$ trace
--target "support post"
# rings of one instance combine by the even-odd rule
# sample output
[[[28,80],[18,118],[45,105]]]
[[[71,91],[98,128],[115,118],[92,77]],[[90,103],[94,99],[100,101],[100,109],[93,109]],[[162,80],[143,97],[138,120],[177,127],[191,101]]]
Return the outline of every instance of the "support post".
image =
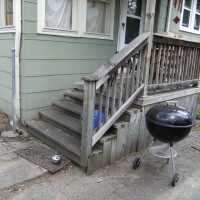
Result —
[[[83,117],[82,132],[81,151],[81,166],[85,168],[87,167],[88,162],[88,158],[90,155],[92,151],[92,138],[94,131],[94,115],[95,103],[96,85],[96,81],[88,82],[90,81],[85,81],[84,84],[84,94],[83,113]]]
[[[150,61],[152,45],[153,35],[154,22],[155,12],[156,0],[147,0],[146,7],[145,24],[145,32],[150,32],[150,35],[148,40],[148,44],[145,51],[146,51],[145,63],[144,74],[144,89],[143,96],[145,96],[147,95],[147,91],[149,75],[149,71]]]

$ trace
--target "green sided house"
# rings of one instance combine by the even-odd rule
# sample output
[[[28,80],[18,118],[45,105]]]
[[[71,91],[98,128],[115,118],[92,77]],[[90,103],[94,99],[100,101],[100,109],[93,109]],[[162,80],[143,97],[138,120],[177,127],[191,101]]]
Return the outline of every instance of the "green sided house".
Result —
[[[145,148],[152,139],[146,130],[144,117],[149,108],[156,104],[168,101],[176,101],[178,105],[183,106],[195,117],[199,90],[200,46],[200,0],[85,0],[0,0],[0,109],[9,115],[17,124],[21,124],[27,127],[27,131],[42,140],[85,168],[90,173],[113,162],[130,153]]]

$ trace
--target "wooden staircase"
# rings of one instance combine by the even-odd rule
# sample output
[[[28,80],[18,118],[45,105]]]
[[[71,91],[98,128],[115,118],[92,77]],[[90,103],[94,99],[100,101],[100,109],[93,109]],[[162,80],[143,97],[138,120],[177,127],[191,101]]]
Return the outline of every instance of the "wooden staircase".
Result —
[[[28,130],[28,132],[40,139],[44,142],[75,162],[80,165],[81,147],[81,140],[82,124],[80,119],[81,113],[83,110],[83,90],[79,90],[75,88],[73,90],[69,91],[64,94],[65,99],[61,101],[56,101],[52,102],[52,109],[41,111],[39,113],[40,118],[36,120],[27,121],[26,123]]]
[[[52,102],[52,109],[45,110],[39,112],[40,119],[26,122],[28,132],[32,134],[87,170],[89,174],[96,170],[114,162],[129,153],[133,152],[133,149],[137,149],[137,137],[133,135],[134,130],[128,127],[136,114],[131,114],[128,121],[123,116],[136,98],[141,94],[144,89],[145,75],[145,61],[148,60],[145,56],[148,48],[148,40],[150,33],[144,33],[134,40],[125,48],[117,54],[112,57],[107,63],[99,68],[92,74],[83,78],[84,82],[75,84],[73,89],[64,94],[64,100]],[[94,131],[94,110],[98,109],[98,120],[96,129]],[[103,123],[101,120],[101,113],[104,112],[105,116]],[[83,123],[80,118],[83,112]],[[137,108],[134,112],[141,112]],[[133,142],[136,146],[132,147]],[[138,130],[134,132],[138,134]],[[132,140],[136,137],[136,141]]]
[[[74,83],[74,89],[69,91],[64,94],[64,100],[60,101],[56,101],[52,102],[52,109],[45,110],[39,112],[40,118],[35,120],[26,121],[27,129],[29,133],[30,133],[62,154],[78,164],[81,165],[81,141],[82,123],[80,117],[83,110],[83,87],[82,83]],[[127,154],[136,150],[138,146],[132,147],[130,142],[129,134],[131,130],[129,130],[130,119],[130,111],[127,111],[107,132],[92,149],[92,153],[88,161],[87,174],[90,174],[95,171],[118,160],[123,157]],[[136,115],[140,110],[136,108],[131,108]]]

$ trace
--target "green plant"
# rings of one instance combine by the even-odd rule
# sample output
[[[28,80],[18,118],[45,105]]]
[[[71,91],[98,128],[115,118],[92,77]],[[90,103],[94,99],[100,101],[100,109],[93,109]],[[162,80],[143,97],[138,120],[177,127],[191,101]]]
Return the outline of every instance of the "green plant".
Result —
[[[200,119],[200,97],[198,100],[198,106],[196,116],[197,119]]]

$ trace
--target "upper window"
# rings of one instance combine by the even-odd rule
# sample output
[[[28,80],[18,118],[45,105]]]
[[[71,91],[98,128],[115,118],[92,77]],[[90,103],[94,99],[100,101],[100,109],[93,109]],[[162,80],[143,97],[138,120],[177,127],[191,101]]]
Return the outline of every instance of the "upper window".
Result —
[[[44,33],[58,35],[80,36],[107,39],[112,39],[113,35],[114,11],[114,0],[38,0],[38,33]]]
[[[200,0],[185,0],[184,3],[182,15],[182,20],[181,29],[187,31],[193,32],[196,33],[200,33]]]
[[[3,28],[13,27],[14,23],[12,22],[14,21],[13,18],[14,14],[13,16],[13,0],[1,0],[0,3],[0,26],[1,30]]]

